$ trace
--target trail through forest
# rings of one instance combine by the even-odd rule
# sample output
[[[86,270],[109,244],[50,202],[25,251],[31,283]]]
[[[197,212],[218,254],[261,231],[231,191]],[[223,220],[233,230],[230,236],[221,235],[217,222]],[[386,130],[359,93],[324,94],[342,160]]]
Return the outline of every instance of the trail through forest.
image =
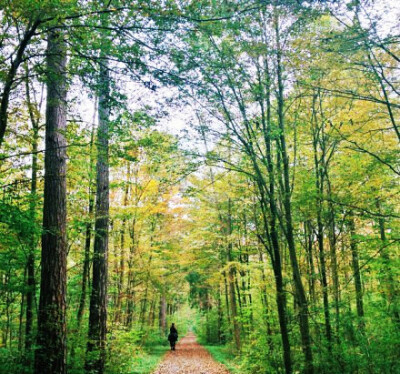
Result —
[[[196,336],[192,333],[188,333],[177,345],[175,351],[169,351],[166,355],[154,374],[187,374],[191,373],[204,374],[229,374],[229,372],[223,365],[216,362],[213,359],[206,349],[196,342]]]

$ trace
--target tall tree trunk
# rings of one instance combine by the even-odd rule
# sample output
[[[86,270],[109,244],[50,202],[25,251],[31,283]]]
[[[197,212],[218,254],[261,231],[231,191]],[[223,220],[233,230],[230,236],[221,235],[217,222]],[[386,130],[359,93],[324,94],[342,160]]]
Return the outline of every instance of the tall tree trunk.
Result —
[[[317,214],[317,238],[319,251],[319,255],[321,274],[321,281],[323,297],[323,303],[325,323],[325,331],[326,337],[328,341],[328,347],[331,351],[331,345],[332,335],[330,319],[329,303],[328,294],[328,286],[326,268],[325,254],[324,243],[324,239],[323,226],[320,211]]]
[[[128,269],[126,291],[127,296],[126,317],[126,324],[129,328],[132,324],[133,320],[133,315],[135,307],[135,299],[134,301],[135,294],[134,285],[135,281],[134,272],[134,262],[135,248],[137,239],[136,228],[136,218],[134,218],[132,222],[131,229],[129,230],[131,241],[128,257]]]
[[[223,344],[225,341],[225,335],[223,331],[223,312],[221,296],[221,284],[218,284],[217,303],[218,321],[217,330],[218,336],[218,340],[219,344]]]
[[[19,318],[19,323],[18,342],[18,351],[22,351],[22,344],[23,338],[22,334],[23,328],[23,316],[25,308],[25,295],[23,291],[22,290],[21,295],[20,309]],[[25,268],[24,277],[24,285],[26,282],[26,270]]]
[[[245,302],[241,301],[243,300],[243,296],[241,295],[241,291],[238,278],[240,274],[235,269],[234,278],[235,286],[237,297],[237,301],[239,308],[239,314],[242,319],[243,317],[243,308],[245,308]]]
[[[106,358],[107,309],[107,289],[108,267],[108,249],[109,201],[109,161],[108,150],[109,116],[110,112],[109,103],[109,79],[107,65],[100,65],[98,114],[99,113],[98,137],[97,141],[98,145],[97,175],[96,184],[95,238],[94,244],[93,265],[92,288],[90,302],[89,329],[89,336],[85,368],[88,373],[94,372],[98,374],[104,374]]]
[[[250,256],[248,252],[246,255],[247,271],[246,270],[247,281],[247,291],[248,301],[248,305],[250,309],[250,313],[249,318],[250,326],[253,326],[254,319],[253,310],[253,304],[252,285],[251,280],[250,261]]]
[[[330,248],[331,268],[333,288],[334,301],[335,313],[335,320],[336,340],[340,340],[340,304],[339,277],[338,272],[337,249],[336,225],[335,220],[335,212],[334,207],[332,202],[330,201],[328,205],[329,211],[329,240]],[[328,196],[331,196],[331,187],[330,182],[328,177],[327,183],[328,191]]]
[[[390,258],[386,247],[388,244],[386,236],[385,227],[385,221],[383,217],[379,218],[380,237],[383,247],[381,251],[381,257],[384,267],[383,271],[384,275],[383,277],[384,285],[383,285],[385,297],[392,315],[393,320],[398,324],[400,324],[400,313],[399,292],[396,287],[396,283],[393,275],[393,271],[390,265]],[[380,204],[378,202],[378,209],[381,210]]]
[[[117,282],[117,292],[115,304],[115,316],[114,318],[115,322],[120,322],[122,313],[122,305],[124,285],[125,273],[125,249],[124,251],[125,243],[125,232],[126,220],[125,217],[122,221],[121,226],[120,239],[120,243],[119,248],[120,246],[119,254],[116,253],[116,255],[119,255],[119,265],[116,266],[118,279]]]
[[[140,314],[139,319],[141,327],[141,331],[143,331],[144,330],[145,320],[146,313],[149,299],[149,286],[151,279],[151,268],[153,256],[151,253],[147,264],[147,271],[145,283],[145,291],[143,299],[141,300],[142,302]],[[153,241],[154,243],[153,235],[151,235],[150,240],[150,247],[153,247]],[[155,227],[155,225],[152,225],[152,230],[154,233]]]
[[[94,125],[93,125],[91,134],[90,147],[89,173],[88,202],[88,221],[86,225],[85,239],[84,258],[82,276],[82,282],[80,300],[77,315],[78,328],[80,327],[85,307],[87,294],[87,286],[89,285],[90,275],[90,252],[91,246],[92,226],[92,218],[94,206],[94,197],[92,185],[93,159],[94,130]],[[95,112],[96,110],[96,105],[95,106]],[[93,121],[94,124],[94,118]]]
[[[121,322],[122,310],[122,304],[124,287],[125,273],[125,235],[126,225],[127,219],[124,217],[121,224],[120,242],[119,265],[118,269],[117,300],[115,308],[116,310],[115,321]],[[124,193],[123,206],[127,207],[128,203],[129,191],[129,183],[125,184]],[[127,181],[129,182],[130,178],[130,164],[131,163],[127,162]]]
[[[264,319],[267,329],[267,333],[269,337],[269,341],[272,334],[272,332],[270,320],[270,314],[268,297],[266,285],[267,283],[264,266],[263,254],[260,248],[259,253],[259,261],[261,268],[261,280],[260,291],[261,301],[263,308],[263,315]]]
[[[12,301],[13,299],[12,294],[12,290],[10,289],[6,291],[6,304],[5,308],[6,312],[5,311],[6,317],[5,339],[4,345],[7,349],[7,346],[10,350],[12,347],[12,329],[11,318]],[[6,284],[10,284],[11,280],[11,273],[10,275],[11,270],[9,269],[5,278],[5,282]],[[8,347],[7,345],[7,341],[9,341]]]
[[[233,331],[235,346],[238,351],[240,351],[241,344],[240,339],[240,329],[237,317],[237,303],[235,289],[235,268],[229,263],[228,276],[229,296],[229,300],[231,316],[233,325]],[[228,236],[227,258],[228,262],[232,262],[233,261],[232,252],[232,242],[231,236],[233,232],[233,228],[231,212],[231,201],[229,198],[228,203],[228,220],[227,224],[228,228],[227,232]]]
[[[148,302],[148,290],[149,286],[147,281],[145,288],[145,293],[143,298],[141,301],[141,307],[139,319],[140,325],[140,330],[143,331],[144,331],[145,320]]]
[[[331,350],[331,345],[332,335],[330,319],[327,276],[324,243],[324,226],[322,221],[323,205],[322,197],[324,192],[324,179],[325,157],[325,152],[324,145],[321,145],[321,155],[319,155],[318,149],[318,145],[325,140],[320,139],[321,128],[318,127],[316,110],[315,109],[315,104],[316,96],[313,97],[313,143],[314,157],[315,179],[315,184],[317,195],[316,201],[317,219],[317,236],[319,255],[321,274],[321,278],[325,324],[325,332],[328,343],[329,350]]]
[[[167,332],[167,318],[166,320],[167,305],[165,291],[163,290],[160,297],[160,302],[159,321],[159,328],[161,333],[164,334]]]
[[[304,222],[305,242],[307,256],[308,270],[308,277],[309,291],[312,304],[316,304],[315,285],[315,275],[313,255],[313,236],[312,227],[310,221]]]
[[[32,344],[33,308],[33,304],[35,296],[35,252],[37,244],[37,240],[35,230],[31,233],[29,249],[26,266],[27,278],[26,309],[25,340],[25,347],[26,351],[30,351]],[[28,107],[33,132],[32,141],[32,154],[31,175],[30,208],[30,218],[33,225],[35,225],[36,219],[37,182],[38,166],[38,158],[37,153],[38,149],[39,127],[38,118],[36,118],[32,107],[33,103],[31,101],[29,83],[26,79],[26,91]]]
[[[148,323],[149,327],[153,327],[154,325],[155,320],[155,316],[156,304],[157,304],[156,300],[152,300],[150,309]]]
[[[268,181],[265,180],[264,174],[260,169],[255,153],[252,147],[248,146],[248,150],[256,176],[255,180],[259,193],[259,204],[262,214],[263,230],[263,234],[258,234],[259,239],[270,256],[275,279],[276,299],[283,354],[283,362],[286,374],[292,373],[291,350],[289,336],[286,308],[286,299],[283,280],[282,265],[278,233],[277,229],[278,211],[276,198],[275,179],[276,172],[273,157],[272,140],[274,136],[272,127],[271,82],[271,77],[268,59],[264,57],[263,66],[264,75],[259,74],[261,92],[265,94],[260,96],[259,104],[261,111],[261,121],[265,146],[265,158],[262,163],[267,167],[268,175]],[[265,42],[269,39],[265,30]],[[264,303],[267,304],[266,298]]]
[[[286,309],[286,297],[283,282],[282,265],[279,244],[274,220],[276,219],[274,217],[271,221],[271,241],[272,243],[271,260],[275,278],[276,296],[276,301],[278,312],[278,316],[280,328],[283,352],[283,360],[286,374],[292,373],[291,352],[291,348],[289,338],[288,325]],[[274,213],[270,213],[274,216]]]
[[[361,325],[363,324],[362,319],[364,316],[363,297],[361,275],[359,265],[359,257],[357,244],[355,236],[356,236],[355,226],[355,222],[352,213],[350,213],[349,225],[350,243],[350,247],[352,258],[352,263],[353,277],[355,286],[356,294],[356,300],[357,314],[361,321]]]
[[[92,223],[88,222],[86,225],[84,257],[82,276],[82,280],[80,300],[77,315],[78,328],[81,324],[81,323],[85,307],[87,294],[87,286],[89,285],[90,273],[89,275],[90,259],[91,236],[92,234]],[[89,218],[90,220],[93,213],[94,200],[93,194],[90,190],[92,189],[89,187],[89,195],[88,210]]]
[[[230,267],[228,273],[229,294],[229,298],[230,312],[232,320],[233,326],[233,331],[235,346],[238,351],[240,350],[240,330],[238,321],[237,317],[237,308],[235,288],[235,282],[234,271],[235,273],[233,266],[230,265]]]
[[[275,187],[275,171],[272,152],[272,135],[271,88],[271,81],[270,70],[267,59],[264,60],[265,84],[266,89],[265,98],[265,106],[263,99],[260,103],[262,124],[266,149],[266,163],[268,172],[269,182],[268,189],[260,171],[257,183],[260,194],[260,207],[262,212],[265,236],[263,243],[270,257],[275,278],[276,300],[283,352],[283,361],[286,374],[292,373],[291,350],[286,309],[286,298],[283,283],[282,265],[279,241],[277,227],[278,212]],[[267,211],[270,213],[268,218]]]
[[[311,374],[314,372],[311,345],[310,329],[309,328],[308,304],[301,277],[297,257],[294,237],[291,206],[291,189],[290,184],[289,161],[287,150],[285,134],[284,105],[284,92],[282,72],[282,52],[280,42],[279,19],[278,21],[277,9],[275,9],[274,24],[276,40],[276,63],[278,88],[277,93],[278,121],[278,125],[280,130],[279,139],[279,153],[282,158],[283,170],[283,189],[282,193],[283,197],[284,217],[286,235],[296,294],[296,299],[299,306],[300,332],[301,333],[302,347],[305,358],[305,374]]]
[[[224,282],[224,289],[225,303],[227,318],[227,322],[228,320],[229,324],[232,322],[230,312],[229,294],[228,287],[228,283],[226,273],[226,271],[223,271],[222,276],[223,274]]]
[[[38,318],[37,350],[35,356],[35,374],[66,374],[66,323],[65,319],[66,307],[66,263],[67,249],[66,226],[66,142],[64,134],[66,127],[66,49],[63,33],[56,29],[49,33],[47,49],[47,93],[46,116],[46,141],[44,197],[40,295]]]

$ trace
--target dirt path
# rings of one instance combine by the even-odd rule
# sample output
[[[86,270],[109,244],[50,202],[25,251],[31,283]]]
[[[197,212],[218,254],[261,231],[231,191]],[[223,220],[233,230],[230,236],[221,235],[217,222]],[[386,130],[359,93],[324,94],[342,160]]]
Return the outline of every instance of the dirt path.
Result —
[[[223,365],[216,362],[213,359],[206,349],[196,342],[196,336],[192,333],[190,333],[178,342],[175,351],[169,351],[165,356],[163,360],[153,374],[229,374],[229,372]]]

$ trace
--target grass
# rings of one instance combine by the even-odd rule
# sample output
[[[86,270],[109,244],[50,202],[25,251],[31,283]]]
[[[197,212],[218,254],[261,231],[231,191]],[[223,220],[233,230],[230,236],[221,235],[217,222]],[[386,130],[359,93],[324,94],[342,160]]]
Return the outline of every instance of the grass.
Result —
[[[156,368],[161,361],[165,353],[169,350],[169,346],[165,345],[154,345],[150,347],[144,347],[138,351],[136,353],[132,358],[128,356],[126,360],[121,363],[118,367],[110,367],[107,371],[107,373],[112,374],[149,374],[153,373]]]
[[[165,353],[169,348],[168,346],[164,345],[155,345],[157,346],[148,347],[143,353],[140,357],[135,357],[132,361],[131,370],[127,370],[126,374],[149,374],[153,372],[159,364]]]
[[[229,351],[229,347],[221,345],[204,345],[204,348],[211,354],[215,361],[219,362],[225,365],[231,373],[232,374],[239,374],[243,373],[240,368],[238,364],[235,360],[235,356]]]

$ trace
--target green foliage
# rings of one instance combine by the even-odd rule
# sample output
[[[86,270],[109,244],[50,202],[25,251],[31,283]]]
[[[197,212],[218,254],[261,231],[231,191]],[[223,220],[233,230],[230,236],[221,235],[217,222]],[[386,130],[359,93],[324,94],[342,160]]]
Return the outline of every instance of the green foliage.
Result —
[[[143,345],[143,331],[139,331],[139,326],[135,326],[137,327],[131,331],[115,330],[110,338],[109,343],[110,347],[109,351],[110,359],[108,363],[107,374],[122,374],[126,373],[135,374],[148,374],[154,371],[162,356],[169,348],[168,342],[159,332],[157,328],[146,332],[146,341]]]
[[[241,368],[247,373],[251,373],[254,374],[263,372],[267,373],[271,372],[278,373],[283,373],[281,365],[281,354],[280,350],[275,348],[278,342],[279,336],[269,336],[266,334],[254,334],[249,337],[248,340],[244,346],[240,361]]]
[[[243,371],[243,369],[239,366],[238,359],[228,348],[224,346],[212,345],[206,345],[204,346],[215,360],[225,365],[232,374],[244,374],[249,372]]]

